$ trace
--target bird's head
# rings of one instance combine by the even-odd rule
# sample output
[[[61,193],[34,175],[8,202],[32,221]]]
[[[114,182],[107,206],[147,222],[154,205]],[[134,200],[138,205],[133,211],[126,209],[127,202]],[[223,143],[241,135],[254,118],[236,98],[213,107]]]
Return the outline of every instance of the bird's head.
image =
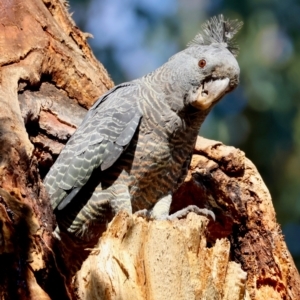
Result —
[[[227,93],[234,89],[238,85],[240,69],[235,57],[238,52],[238,48],[234,42],[233,37],[241,27],[243,23],[236,20],[225,20],[221,15],[213,18],[203,25],[203,30],[189,43],[187,48],[170,58],[167,64],[174,70],[172,77],[173,84],[179,86],[184,95],[184,105],[191,105],[200,110],[208,110]]]

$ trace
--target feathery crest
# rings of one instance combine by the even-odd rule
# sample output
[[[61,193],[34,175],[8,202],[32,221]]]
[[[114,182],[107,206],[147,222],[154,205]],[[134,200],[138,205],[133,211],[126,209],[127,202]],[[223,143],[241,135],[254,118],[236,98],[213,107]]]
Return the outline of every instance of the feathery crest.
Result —
[[[189,46],[209,45],[213,43],[218,43],[222,44],[235,56],[237,56],[239,49],[238,45],[235,42],[233,38],[235,34],[239,31],[243,24],[243,22],[236,20],[225,20],[222,14],[216,17],[213,17],[208,21],[202,25],[202,32],[196,35],[195,38],[187,45]]]

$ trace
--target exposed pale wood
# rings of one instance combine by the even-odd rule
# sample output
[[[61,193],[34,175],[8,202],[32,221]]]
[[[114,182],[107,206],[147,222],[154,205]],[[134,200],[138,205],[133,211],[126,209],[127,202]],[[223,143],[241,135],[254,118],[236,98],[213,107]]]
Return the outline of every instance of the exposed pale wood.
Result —
[[[245,299],[246,274],[238,264],[229,262],[230,242],[225,239],[217,240],[213,247],[207,247],[206,232],[207,219],[192,213],[185,219],[172,222],[168,221],[149,221],[123,213],[116,216],[101,239],[99,243],[85,262],[75,278],[76,299],[155,299],[159,300],[170,299],[178,300],[187,299],[234,299],[238,300]],[[230,287],[230,298],[228,297]]]
[[[112,87],[113,83],[104,68],[95,58],[86,42],[88,35],[81,32],[74,24],[68,13],[66,3],[59,0],[0,1],[0,224],[0,299],[67,299],[74,297],[88,300],[93,295],[105,295],[103,299],[233,299],[286,299],[293,300],[300,299],[300,281],[298,272],[289,253],[276,220],[270,195],[255,167],[240,150],[226,146],[219,142],[199,138],[187,179],[174,196],[173,211],[191,204],[210,208],[216,213],[216,221],[207,223],[206,219],[192,214],[186,219],[170,222],[149,221],[121,213],[112,222],[98,245],[98,249],[93,250],[70,286],[67,269],[63,269],[64,257],[56,247],[51,233],[55,225],[55,220],[41,180],[70,136],[80,123],[87,110],[98,97]],[[70,242],[69,252],[77,252]]]

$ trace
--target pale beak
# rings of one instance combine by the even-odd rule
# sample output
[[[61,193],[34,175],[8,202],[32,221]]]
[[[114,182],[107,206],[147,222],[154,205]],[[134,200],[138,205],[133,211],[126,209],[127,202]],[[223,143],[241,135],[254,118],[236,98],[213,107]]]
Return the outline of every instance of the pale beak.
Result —
[[[223,79],[219,79],[207,81],[204,81],[199,87],[196,92],[192,95],[191,104],[193,106],[199,109],[204,110],[208,109],[211,106],[216,102],[222,98],[226,93],[226,92],[230,90],[229,85],[229,78],[225,78]]]

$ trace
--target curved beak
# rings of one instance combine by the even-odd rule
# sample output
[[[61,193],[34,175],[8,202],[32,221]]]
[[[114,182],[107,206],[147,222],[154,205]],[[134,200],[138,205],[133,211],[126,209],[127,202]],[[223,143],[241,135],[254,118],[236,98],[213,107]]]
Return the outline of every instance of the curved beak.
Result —
[[[190,104],[197,108],[203,110],[210,108],[213,104],[219,100],[231,89],[229,85],[229,78],[225,78],[221,79],[218,79],[214,80],[212,79],[208,81],[203,81],[203,82],[199,87],[193,97],[194,98]]]

